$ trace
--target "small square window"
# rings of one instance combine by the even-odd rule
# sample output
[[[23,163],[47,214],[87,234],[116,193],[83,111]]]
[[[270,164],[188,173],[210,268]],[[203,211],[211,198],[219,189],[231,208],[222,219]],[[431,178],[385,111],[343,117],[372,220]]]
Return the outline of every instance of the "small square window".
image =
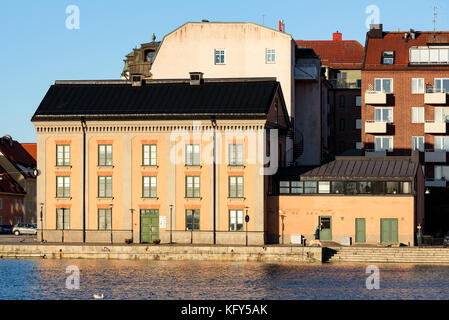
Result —
[[[225,64],[225,50],[223,49],[215,49],[215,64]]]
[[[266,51],[266,63],[276,63],[276,50],[272,48],[267,48]]]
[[[394,64],[394,51],[384,51],[382,54],[382,64]]]

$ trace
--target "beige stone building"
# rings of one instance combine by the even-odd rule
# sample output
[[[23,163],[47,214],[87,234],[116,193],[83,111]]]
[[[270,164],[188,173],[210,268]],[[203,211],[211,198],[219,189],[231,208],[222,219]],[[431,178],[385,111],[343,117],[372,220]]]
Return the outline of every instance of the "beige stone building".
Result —
[[[202,79],[200,72],[189,75],[191,79],[122,81],[60,81],[51,86],[32,119],[37,132],[37,163],[41,173],[38,177],[38,202],[44,203],[43,221],[39,223],[38,239],[53,242],[148,243],[159,238],[164,243],[193,243],[262,244],[266,242],[267,191],[277,167],[285,165],[284,155],[287,135],[290,125],[280,83],[272,78]]]

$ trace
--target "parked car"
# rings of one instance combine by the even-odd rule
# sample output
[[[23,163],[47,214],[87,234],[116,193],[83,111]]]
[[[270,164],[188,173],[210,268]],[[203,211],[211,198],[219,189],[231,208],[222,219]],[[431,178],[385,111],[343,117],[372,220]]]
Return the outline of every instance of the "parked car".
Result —
[[[445,237],[443,241],[443,247],[445,247],[445,248],[449,246],[449,232]]]
[[[1,225],[0,228],[0,232],[3,234],[12,234],[12,232],[13,226],[11,225]]]
[[[12,232],[14,235],[18,236],[24,234],[30,234],[34,235],[37,234],[37,227],[32,224],[19,223],[19,224],[14,225]]]

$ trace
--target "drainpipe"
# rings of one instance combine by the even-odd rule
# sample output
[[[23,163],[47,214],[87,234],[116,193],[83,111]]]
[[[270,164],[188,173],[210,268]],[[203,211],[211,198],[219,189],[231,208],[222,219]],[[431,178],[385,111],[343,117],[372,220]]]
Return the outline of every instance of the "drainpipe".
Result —
[[[213,243],[215,246],[216,242],[216,127],[217,125],[215,117],[211,117],[211,121],[213,129]]]
[[[83,197],[82,195],[83,202],[82,207],[83,205],[83,243],[87,242],[86,241],[86,223],[85,225],[86,219],[86,207],[85,203],[86,185],[86,125],[85,118],[81,116],[81,124],[83,132]]]

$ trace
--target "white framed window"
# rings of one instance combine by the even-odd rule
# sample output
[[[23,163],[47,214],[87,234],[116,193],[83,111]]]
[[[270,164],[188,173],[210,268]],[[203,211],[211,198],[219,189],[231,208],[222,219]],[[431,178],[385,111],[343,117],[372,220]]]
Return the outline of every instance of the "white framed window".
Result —
[[[57,152],[57,161],[56,165],[59,166],[69,166],[70,164],[70,145],[58,145],[56,146]]]
[[[448,180],[449,176],[449,166],[434,166],[434,179],[439,180]]]
[[[444,92],[448,93],[449,91],[449,78],[435,78],[434,81],[434,91],[437,92]]]
[[[424,107],[412,107],[411,110],[411,122],[414,123],[423,123],[425,122],[424,117]]]
[[[422,136],[412,136],[412,150],[417,150],[423,152],[424,150],[424,137]]]
[[[243,148],[244,144],[229,144],[229,165],[234,166],[232,165],[238,166],[242,166],[244,163]]]
[[[377,91],[389,93],[393,93],[393,79],[391,78],[375,78],[374,81],[374,90]]]
[[[375,138],[374,136],[374,141],[375,151],[385,151],[392,152],[393,150],[393,137],[376,136]]]
[[[185,197],[188,198],[200,198],[200,177],[198,176],[186,176],[186,184]]]
[[[229,210],[229,231],[243,231],[243,219],[244,217],[243,210]]]
[[[233,198],[243,198],[244,196],[244,190],[243,192],[244,185],[243,180],[243,176],[229,176],[228,178],[229,188],[228,193],[228,197]]]
[[[434,150],[437,151],[444,151],[449,152],[449,137],[441,136],[436,136],[434,139]]]
[[[142,192],[142,197],[145,198],[156,198],[157,196],[157,177],[155,176],[145,176],[143,177]]]
[[[374,111],[374,118],[375,122],[387,122],[392,123],[393,121],[393,108],[375,108]]]
[[[58,208],[57,210],[56,225],[56,229],[59,230],[66,230],[70,229],[70,209],[66,208]]]
[[[362,143],[360,142],[356,142],[355,144],[355,148],[359,150],[362,149]]]
[[[225,64],[226,62],[226,50],[224,49],[215,49],[215,64],[217,65]]]
[[[59,198],[69,198],[70,196],[70,177],[68,176],[57,176],[56,181],[57,179],[57,188],[56,197]]]
[[[382,54],[382,64],[394,64],[394,51],[383,51]]]
[[[360,107],[361,105],[361,100],[362,102],[361,97],[362,96],[356,96],[356,104],[355,102],[356,106],[356,107]]]
[[[435,107],[434,112],[434,118],[435,122],[449,122],[449,107]]]
[[[185,147],[186,152],[185,155],[186,156],[185,163],[186,166],[199,166],[200,164],[200,145],[198,144],[187,144]]]
[[[112,176],[99,176],[98,179],[98,197],[101,198],[112,198]]]
[[[328,181],[319,181],[318,184],[318,193],[325,194],[329,194],[330,192],[330,182]]]
[[[412,94],[423,94],[425,93],[424,84],[424,78],[412,78],[411,81],[411,86]]]
[[[112,228],[112,209],[98,209],[98,230],[111,230]]]
[[[145,166],[156,166],[157,164],[157,145],[155,144],[146,144],[142,146],[143,155],[142,158],[142,165]]]
[[[409,58],[411,64],[449,64],[449,49],[447,46],[441,47],[429,47],[415,47],[410,49],[410,53]]]
[[[272,48],[266,48],[265,53],[265,57],[266,63],[276,63],[276,49]]]

